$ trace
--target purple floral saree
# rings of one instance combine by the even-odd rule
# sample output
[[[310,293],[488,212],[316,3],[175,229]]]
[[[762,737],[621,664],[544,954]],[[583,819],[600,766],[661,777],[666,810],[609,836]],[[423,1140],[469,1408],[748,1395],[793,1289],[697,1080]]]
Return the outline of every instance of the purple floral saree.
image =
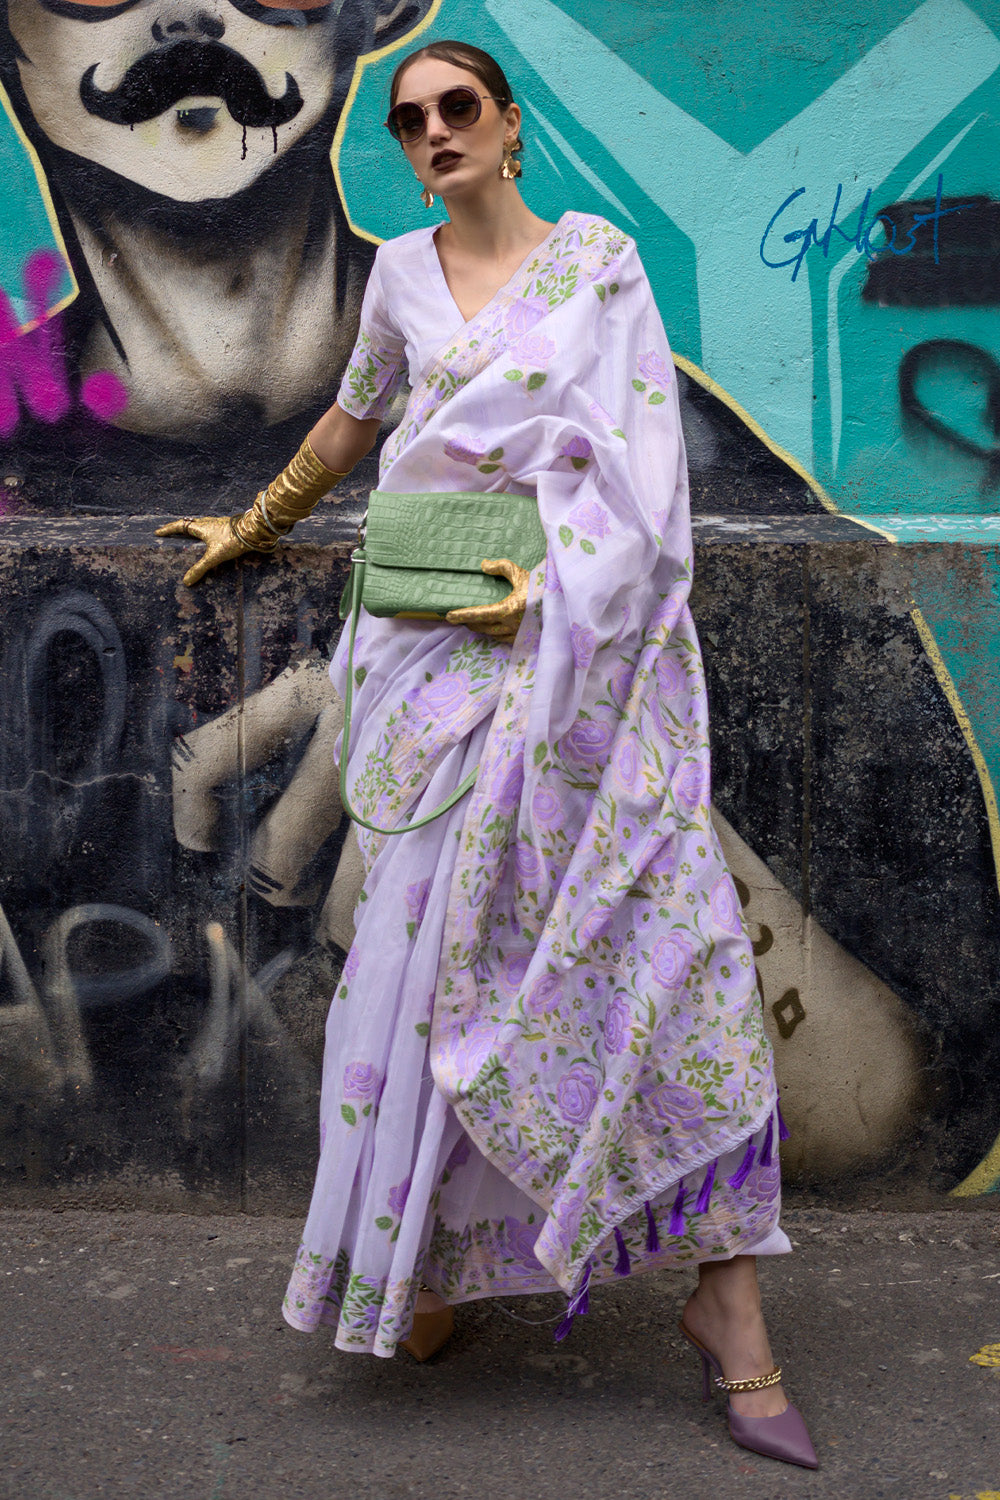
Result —
[[[294,1327],[335,1324],[337,1346],[389,1355],[407,1332],[421,1281],[451,1300],[561,1288],[579,1309],[589,1284],[629,1270],[789,1248],[777,1224],[779,1200],[775,1083],[753,963],[732,881],[711,826],[706,688],[690,611],[691,538],[678,400],[668,346],[633,242],[598,218],[569,213],[475,319],[464,324],[444,281],[430,229],[381,246],[365,300],[358,344],[338,400],[354,416],[382,415],[407,371],[413,385],[404,417],[382,452],[382,490],[503,490],[536,495],[549,546],[513,647],[445,625],[361,617],[356,648],[356,709],[348,776],[353,801],[366,818],[389,825],[435,805],[476,765],[476,788],[446,817],[398,838],[361,833],[367,873],[353,944],[329,1015],[321,1106],[321,1154],[312,1204],[284,1309]],[[330,671],[342,688],[342,647]]]

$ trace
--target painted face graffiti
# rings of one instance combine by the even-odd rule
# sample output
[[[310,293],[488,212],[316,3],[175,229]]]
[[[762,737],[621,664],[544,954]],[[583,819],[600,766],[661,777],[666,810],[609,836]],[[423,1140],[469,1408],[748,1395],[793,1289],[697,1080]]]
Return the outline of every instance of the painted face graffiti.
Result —
[[[17,67],[26,99],[41,130],[55,145],[113,171],[147,189],[182,202],[227,197],[245,187],[327,115],[336,95],[337,76],[353,70],[356,55],[352,45],[338,47],[340,4],[277,6],[242,0],[238,7],[227,0],[127,0],[124,5],[78,4],[63,0],[9,0],[9,28],[19,52]]]

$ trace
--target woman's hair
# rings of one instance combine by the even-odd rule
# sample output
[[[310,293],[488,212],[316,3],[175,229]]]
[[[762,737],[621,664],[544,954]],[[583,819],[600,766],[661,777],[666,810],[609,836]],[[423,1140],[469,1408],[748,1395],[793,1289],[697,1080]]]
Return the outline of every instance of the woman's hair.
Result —
[[[494,98],[502,111],[513,102],[510,85],[501,67],[491,55],[469,43],[453,40],[441,40],[426,45],[407,55],[396,68],[392,78],[390,90],[390,108],[396,104],[402,77],[411,64],[424,57],[445,62],[473,73],[486,87],[490,96]]]

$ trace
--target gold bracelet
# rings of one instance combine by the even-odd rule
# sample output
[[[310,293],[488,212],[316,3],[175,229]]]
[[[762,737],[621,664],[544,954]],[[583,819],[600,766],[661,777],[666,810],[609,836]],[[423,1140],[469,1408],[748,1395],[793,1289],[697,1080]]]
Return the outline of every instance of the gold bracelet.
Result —
[[[273,551],[281,538],[287,534],[295,523],[309,515],[319,500],[347,475],[329,469],[318,459],[306,437],[290,464],[271,482],[266,491],[259,492],[251,508],[232,520],[233,532],[239,541],[249,549],[268,552]]]

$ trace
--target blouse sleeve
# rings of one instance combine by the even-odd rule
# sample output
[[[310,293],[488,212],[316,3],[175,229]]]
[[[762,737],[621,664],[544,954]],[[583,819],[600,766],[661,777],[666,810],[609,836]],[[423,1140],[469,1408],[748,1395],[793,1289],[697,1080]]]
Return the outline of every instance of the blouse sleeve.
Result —
[[[384,291],[378,253],[376,255],[364,295],[357,341],[341,382],[337,402],[345,412],[359,419],[383,418],[406,375],[405,339],[390,311]]]

